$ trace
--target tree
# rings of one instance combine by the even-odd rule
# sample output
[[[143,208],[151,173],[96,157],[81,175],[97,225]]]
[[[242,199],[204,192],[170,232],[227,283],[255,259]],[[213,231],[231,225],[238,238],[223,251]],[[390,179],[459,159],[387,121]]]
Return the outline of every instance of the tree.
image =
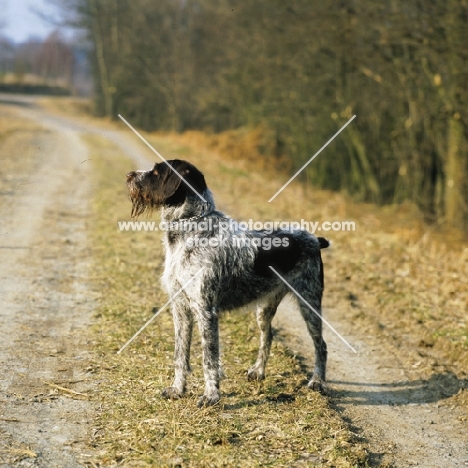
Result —
[[[408,199],[418,204],[428,221],[445,220],[452,225],[468,227],[468,123],[468,51],[466,28],[468,2],[464,0],[437,1],[433,0],[374,2],[367,0],[291,0],[287,2],[279,0],[161,0],[157,2],[146,0],[59,0],[73,6],[74,15],[87,29],[94,48],[96,103],[102,114],[115,117],[120,111],[144,129],[173,129],[179,131],[192,128],[220,131],[233,128],[262,126],[270,155],[287,154],[294,169],[299,167],[354,113],[358,117],[321,157],[303,175],[315,185],[336,190],[345,190],[358,199],[379,203],[397,203]]]

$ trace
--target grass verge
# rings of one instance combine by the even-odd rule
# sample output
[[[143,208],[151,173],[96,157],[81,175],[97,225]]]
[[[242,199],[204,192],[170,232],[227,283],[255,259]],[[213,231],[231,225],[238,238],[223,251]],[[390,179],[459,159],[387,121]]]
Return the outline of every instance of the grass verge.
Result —
[[[159,234],[152,232],[118,232],[117,221],[128,219],[130,207],[124,183],[124,174],[134,168],[131,162],[118,154],[118,150],[99,136],[88,137],[94,166],[95,186],[93,232],[95,283],[102,295],[98,309],[98,322],[94,330],[101,358],[95,368],[102,379],[100,390],[102,409],[97,424],[95,443],[99,450],[99,463],[104,466],[118,465],[127,466],[297,466],[309,465],[342,467],[365,466],[366,452],[364,446],[354,440],[353,435],[341,419],[329,406],[327,398],[310,391],[305,386],[306,369],[278,340],[274,342],[266,380],[261,384],[247,383],[245,370],[254,362],[258,345],[258,331],[253,314],[246,310],[224,315],[221,321],[221,337],[224,369],[228,377],[222,382],[222,399],[219,405],[206,409],[198,409],[195,402],[203,389],[200,343],[196,332],[192,355],[193,373],[190,378],[187,397],[178,401],[166,401],[160,397],[160,390],[170,383],[172,375],[173,334],[171,315],[165,312],[149,327],[120,356],[115,353],[140,327],[151,316],[153,306],[162,306],[167,296],[160,290],[159,277],[162,271],[163,255]]]

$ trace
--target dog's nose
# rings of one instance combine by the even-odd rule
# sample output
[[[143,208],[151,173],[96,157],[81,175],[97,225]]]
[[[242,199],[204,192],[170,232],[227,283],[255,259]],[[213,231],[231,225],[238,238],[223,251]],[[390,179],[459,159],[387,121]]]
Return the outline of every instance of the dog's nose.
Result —
[[[135,177],[136,176],[136,172],[133,171],[126,174],[127,181],[129,181]]]

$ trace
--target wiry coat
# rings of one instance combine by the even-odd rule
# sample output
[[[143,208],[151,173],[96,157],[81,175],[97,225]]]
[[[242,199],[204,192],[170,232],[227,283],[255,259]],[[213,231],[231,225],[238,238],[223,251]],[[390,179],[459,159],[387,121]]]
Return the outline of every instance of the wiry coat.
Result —
[[[247,373],[249,380],[263,380],[272,340],[271,322],[280,302],[290,289],[272,270],[271,266],[320,314],[324,281],[320,249],[329,246],[328,241],[301,230],[272,232],[244,230],[232,225],[230,218],[216,209],[212,194],[208,189],[203,174],[187,161],[174,160],[156,164],[152,170],[127,173],[127,184],[133,205],[132,212],[133,217],[154,209],[161,209],[161,214],[168,227],[164,241],[166,253],[163,285],[171,297],[175,331],[175,376],[172,386],[162,391],[166,398],[179,398],[184,394],[189,366],[190,349],[194,318],[197,319],[202,341],[205,390],[199,402],[199,406],[216,404],[220,397],[219,342],[218,319],[220,313],[257,301],[257,319],[260,330],[260,347],[257,360]],[[327,348],[322,336],[322,321],[302,300],[298,299],[299,307],[315,346],[316,361],[313,375],[308,387],[321,391],[326,371]],[[209,228],[198,229],[202,223]]]

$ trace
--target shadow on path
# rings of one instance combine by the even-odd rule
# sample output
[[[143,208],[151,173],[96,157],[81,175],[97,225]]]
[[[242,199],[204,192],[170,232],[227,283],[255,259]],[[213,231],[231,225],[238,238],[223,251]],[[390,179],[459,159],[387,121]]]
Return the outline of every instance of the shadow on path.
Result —
[[[427,380],[410,380],[387,383],[370,383],[335,381],[337,380],[328,381],[329,387],[329,395],[334,398],[339,407],[339,401],[345,399],[347,404],[362,405],[385,405],[396,406],[414,404],[421,404],[434,403],[449,398],[458,393],[461,388],[468,388],[468,380],[464,380],[458,379],[453,373],[442,373],[434,374]]]

